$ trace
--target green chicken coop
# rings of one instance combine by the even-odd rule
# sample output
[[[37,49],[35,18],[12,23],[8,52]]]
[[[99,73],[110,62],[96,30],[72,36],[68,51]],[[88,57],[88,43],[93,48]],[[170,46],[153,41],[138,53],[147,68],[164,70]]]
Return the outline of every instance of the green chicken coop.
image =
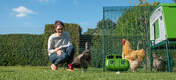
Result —
[[[165,50],[168,66],[168,69],[171,73],[172,71],[172,67],[171,62],[172,64],[172,59],[175,59],[171,57],[174,57],[172,56],[171,55],[171,51],[174,51],[176,43],[176,21],[175,23],[176,15],[176,4],[174,3],[170,3],[172,4],[159,4],[154,10],[151,14],[150,19],[150,42],[151,40],[150,47],[150,60],[151,64],[152,62],[152,50],[160,49],[157,51],[164,50]],[[152,64],[150,66],[151,66],[150,70],[152,71]]]
[[[122,57],[116,54],[110,54],[112,55],[107,55],[105,58],[105,69],[107,70],[120,71],[127,71],[129,67],[129,63],[128,60],[122,59]]]
[[[150,17],[150,40],[153,40],[153,44],[152,42],[153,46],[155,44],[157,44],[165,40],[176,40],[176,21],[175,23],[176,19],[175,21],[176,17],[176,4],[172,3],[174,4],[161,4],[157,6],[153,12]]]

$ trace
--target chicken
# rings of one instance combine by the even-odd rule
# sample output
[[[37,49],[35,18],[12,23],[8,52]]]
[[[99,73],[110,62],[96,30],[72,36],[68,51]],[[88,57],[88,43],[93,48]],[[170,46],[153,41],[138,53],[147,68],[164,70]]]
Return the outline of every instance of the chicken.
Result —
[[[143,49],[137,50],[133,50],[131,47],[131,45],[128,40],[122,39],[122,43],[123,47],[122,52],[122,59],[124,59],[128,60],[130,64],[130,67],[134,73],[135,69],[136,70],[139,65],[144,59],[145,55],[145,51]]]
[[[83,53],[74,58],[73,62],[71,63],[73,67],[75,67],[79,68],[83,67],[83,71],[85,72],[87,70],[88,66],[89,63],[90,65],[91,55],[90,51],[88,47],[88,43],[86,41],[85,46],[86,49],[82,52]]]
[[[153,53],[152,57],[153,55],[153,68],[157,71],[163,71],[167,70],[167,62],[161,57],[158,58],[156,54],[157,53]]]

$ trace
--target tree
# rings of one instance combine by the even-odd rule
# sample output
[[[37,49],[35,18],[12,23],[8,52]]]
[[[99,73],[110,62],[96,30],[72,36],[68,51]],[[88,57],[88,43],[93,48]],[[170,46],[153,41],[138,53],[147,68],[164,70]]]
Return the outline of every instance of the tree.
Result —
[[[143,4],[143,0],[138,0],[139,3],[138,6],[142,6]]]
[[[152,6],[156,6],[161,3],[159,2],[154,1],[152,4]]]

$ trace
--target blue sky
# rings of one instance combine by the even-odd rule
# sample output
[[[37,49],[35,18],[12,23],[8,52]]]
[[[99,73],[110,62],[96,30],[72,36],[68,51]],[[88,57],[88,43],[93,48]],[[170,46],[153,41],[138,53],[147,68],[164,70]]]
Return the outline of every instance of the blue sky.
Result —
[[[84,33],[89,28],[95,28],[97,23],[102,19],[102,11],[103,6],[130,6],[129,1],[134,4],[138,4],[138,0],[0,0],[0,34],[6,34],[17,33],[21,34],[25,33],[34,34],[41,34],[43,33],[45,24],[53,24],[55,20],[60,20],[67,23],[74,23],[79,24],[82,28]],[[158,2],[165,3],[173,3],[173,1],[171,0],[147,0],[147,2],[160,1]]]

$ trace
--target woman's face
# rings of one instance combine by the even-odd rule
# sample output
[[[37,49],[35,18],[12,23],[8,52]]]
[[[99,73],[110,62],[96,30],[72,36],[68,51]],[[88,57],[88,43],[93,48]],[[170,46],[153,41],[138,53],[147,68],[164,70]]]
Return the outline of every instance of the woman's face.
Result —
[[[63,31],[63,26],[62,25],[58,25],[56,28],[56,32],[58,33],[62,33]]]

